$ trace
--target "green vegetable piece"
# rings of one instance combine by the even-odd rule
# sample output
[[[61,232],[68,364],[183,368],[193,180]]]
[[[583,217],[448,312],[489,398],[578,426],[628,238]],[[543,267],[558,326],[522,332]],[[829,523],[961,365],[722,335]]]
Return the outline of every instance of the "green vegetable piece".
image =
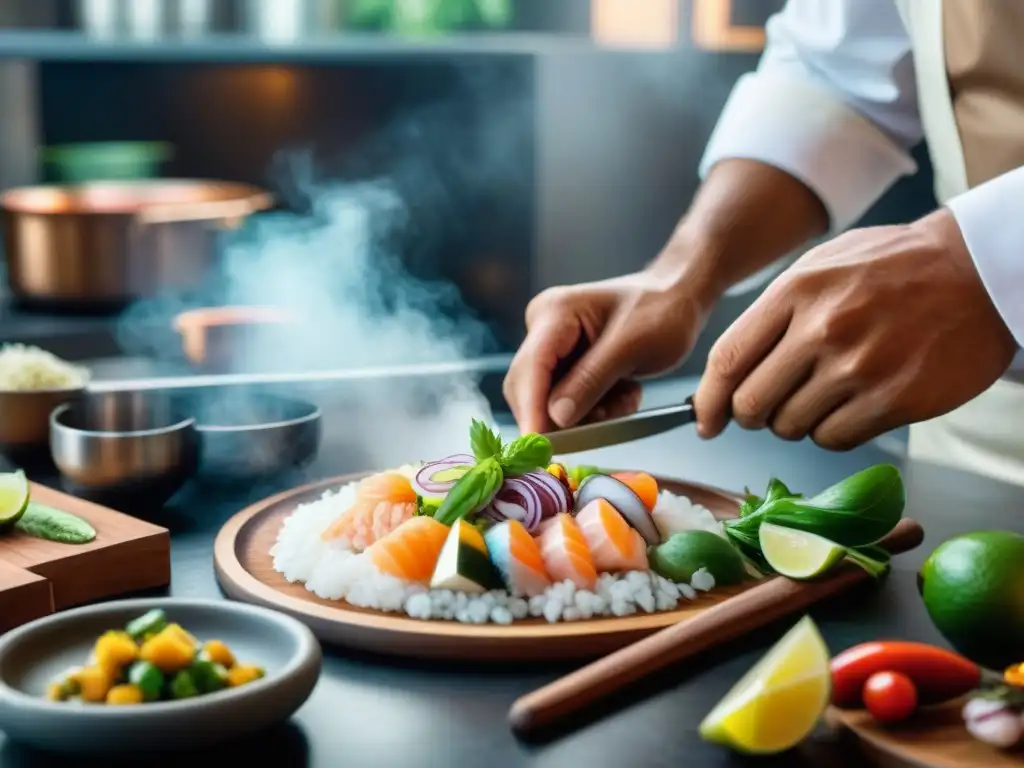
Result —
[[[649,549],[650,568],[656,573],[671,581],[688,584],[697,570],[704,568],[714,577],[716,585],[723,586],[738,584],[747,578],[746,568],[738,550],[725,538],[713,532],[701,530],[690,530],[674,534],[666,541]]]
[[[500,464],[496,458],[487,458],[477,464],[452,487],[435,513],[434,518],[446,525],[451,525],[456,521],[481,510],[491,501],[501,486],[504,478]]]
[[[502,455],[500,462],[506,475],[519,475],[545,468],[550,464],[553,454],[551,443],[545,436],[538,434],[527,434],[516,439],[506,446]]]
[[[427,497],[417,496],[417,506],[416,515],[423,516],[434,516],[437,510],[443,501],[443,497]]]
[[[603,469],[592,465],[579,465],[574,467],[567,469],[567,473],[570,479],[578,486],[583,480],[592,475],[599,474],[610,475],[614,473],[614,470]]]
[[[124,630],[136,641],[163,630],[168,624],[167,618],[165,612],[161,609],[154,609],[128,623]]]
[[[228,674],[226,668],[208,659],[201,659],[190,667],[189,672],[199,692],[205,694],[214,692],[226,688]]]
[[[474,419],[470,429],[470,438],[472,451],[478,462],[486,459],[500,457],[503,447],[500,437],[496,434],[481,421]]]
[[[33,537],[65,544],[86,544],[96,539],[96,530],[85,520],[75,515],[31,501],[21,517],[15,524],[15,530]]]
[[[137,661],[131,665],[128,672],[127,679],[129,683],[138,687],[143,693],[144,701],[154,701],[158,699],[165,684],[165,679],[163,673],[151,663],[144,661]]]
[[[890,464],[880,464],[857,473],[810,498],[782,496],[764,502],[756,511],[745,517],[727,522],[726,526],[731,536],[745,542],[756,540],[758,527],[764,521],[813,533],[847,547],[860,547],[876,543],[893,529],[902,516],[906,502],[905,489],[899,470]]]
[[[170,684],[170,693],[173,699],[181,699],[199,696],[199,690],[194,679],[189,670],[181,670],[175,675]]]

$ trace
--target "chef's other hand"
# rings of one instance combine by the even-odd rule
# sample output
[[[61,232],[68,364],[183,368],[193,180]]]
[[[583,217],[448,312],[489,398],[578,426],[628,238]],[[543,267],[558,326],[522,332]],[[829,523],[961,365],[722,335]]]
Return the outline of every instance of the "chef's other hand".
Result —
[[[695,398],[699,435],[708,438],[721,433],[730,417],[747,429],[769,428],[782,438],[797,440],[809,435],[817,444],[836,451],[852,448],[896,427],[933,418],[955,409],[989,388],[1008,369],[1016,350],[1015,341],[986,292],[952,214],[945,208],[910,225],[856,229],[808,252],[776,280],[715,343]]]
[[[526,313],[527,336],[513,360],[502,389],[522,432],[547,432],[555,427],[565,428],[585,420],[602,420],[632,413],[639,407],[641,391],[635,378],[659,374],[678,366],[690,351],[706,317],[711,301],[698,297],[699,290],[667,279],[653,271],[643,271],[621,277],[569,287],[556,287],[540,293],[529,304]],[[552,382],[552,374],[559,362],[571,353],[583,334],[589,347],[560,382]]]

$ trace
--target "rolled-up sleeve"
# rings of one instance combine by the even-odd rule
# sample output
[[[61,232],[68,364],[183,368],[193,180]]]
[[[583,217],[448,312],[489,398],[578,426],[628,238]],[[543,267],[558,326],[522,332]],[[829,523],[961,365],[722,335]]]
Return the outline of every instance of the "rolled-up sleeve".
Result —
[[[995,178],[951,199],[947,205],[957,222],[981,279],[996,308],[1013,334],[1019,346],[1024,347],[1024,168],[1018,168]],[[1024,370],[1024,355],[1019,355],[1014,365],[1015,370]]]
[[[917,171],[910,151],[922,138],[910,41],[893,0],[792,0],[767,22],[767,46],[756,71],[740,78],[734,88],[706,148],[699,170],[703,179],[718,161],[730,158],[756,159],[776,167],[801,180],[820,198],[830,216],[830,230],[834,234],[853,225],[898,178]]]

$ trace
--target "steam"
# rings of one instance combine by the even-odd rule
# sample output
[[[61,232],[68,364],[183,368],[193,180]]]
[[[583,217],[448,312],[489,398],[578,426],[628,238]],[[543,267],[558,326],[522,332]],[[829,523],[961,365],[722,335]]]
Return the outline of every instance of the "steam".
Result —
[[[466,360],[497,350],[493,330],[467,307],[455,285],[445,281],[415,276],[404,266],[467,220],[466,203],[494,183],[523,173],[523,162],[512,150],[523,138],[509,134],[527,123],[514,113],[526,107],[521,93],[467,70],[453,99],[405,115],[379,132],[349,160],[347,174],[333,173],[312,149],[288,149],[274,159],[272,189],[288,208],[252,217],[223,243],[221,266],[206,289],[188,298],[167,295],[139,302],[121,316],[119,342],[128,353],[144,353],[169,362],[182,360],[181,339],[171,328],[175,314],[193,307],[236,305],[280,307],[295,318],[296,326],[242,338],[234,356],[237,371],[303,371]],[[378,468],[446,455],[467,448],[470,419],[494,420],[474,375],[413,381],[380,379],[357,387],[322,384],[316,398],[323,411],[324,451],[338,435],[345,435],[359,456],[353,469]],[[506,93],[507,99],[489,112],[486,129],[469,138],[459,107],[468,99]],[[389,158],[384,172],[353,179],[352,167],[382,157]]]

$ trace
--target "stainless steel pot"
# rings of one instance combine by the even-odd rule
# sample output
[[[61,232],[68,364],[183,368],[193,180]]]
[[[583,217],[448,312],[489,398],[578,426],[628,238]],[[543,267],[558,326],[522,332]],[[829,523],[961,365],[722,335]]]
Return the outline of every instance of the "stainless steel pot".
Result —
[[[16,299],[30,303],[61,303],[87,306],[124,304],[169,289],[196,289],[209,274],[217,256],[216,235],[218,228],[237,226],[244,218],[273,204],[269,194],[252,186],[225,182],[182,180],[158,180],[154,181],[96,182],[72,186],[44,186],[13,189],[0,196],[0,227],[3,231],[9,290]]]

